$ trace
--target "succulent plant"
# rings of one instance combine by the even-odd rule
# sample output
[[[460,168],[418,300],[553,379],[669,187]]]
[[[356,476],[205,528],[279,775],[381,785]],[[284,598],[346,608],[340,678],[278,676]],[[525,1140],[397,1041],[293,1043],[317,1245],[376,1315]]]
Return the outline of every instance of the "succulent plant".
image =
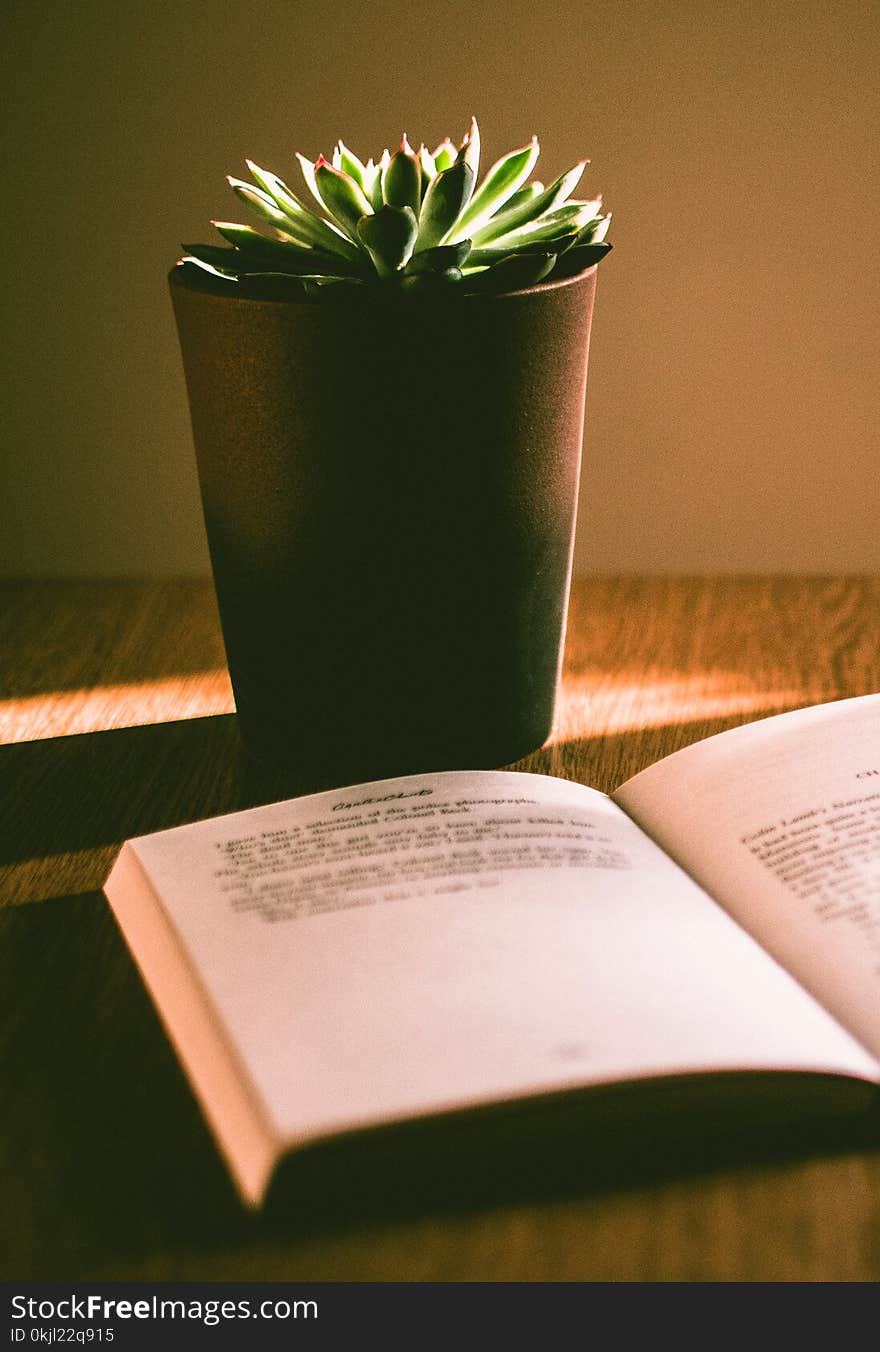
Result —
[[[480,133],[474,118],[459,148],[446,138],[431,152],[423,145],[414,151],[404,134],[398,151],[364,163],[340,140],[329,162],[321,155],[314,163],[298,154],[302,176],[319,210],[305,204],[279,177],[248,160],[252,183],[229,176],[234,193],[256,213],[268,234],[236,222],[212,221],[226,245],[186,245],[180,265],[196,268],[257,293],[295,292],[314,299],[342,293],[405,295],[454,286],[459,292],[514,291],[553,277],[573,276],[601,259],[612,247],[605,239],[611,217],[601,215],[601,198],[575,199],[571,196],[581,179],[585,162],[579,163],[547,185],[528,181],[540,153],[537,138],[499,158],[479,183]]]

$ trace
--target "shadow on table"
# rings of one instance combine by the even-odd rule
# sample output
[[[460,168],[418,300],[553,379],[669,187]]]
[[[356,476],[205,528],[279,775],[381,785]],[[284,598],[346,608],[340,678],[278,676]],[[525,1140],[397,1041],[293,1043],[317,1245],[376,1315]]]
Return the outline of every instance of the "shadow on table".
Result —
[[[228,714],[75,735],[0,746],[0,866],[118,844],[127,838],[191,821],[339,785],[332,775],[300,774],[294,764],[287,772],[256,765],[246,754],[239,739],[236,716]],[[550,744],[512,767],[540,773],[565,773],[606,791],[671,750],[736,725],[742,719],[726,718],[691,722]],[[78,890],[87,891],[101,886],[103,873]],[[59,886],[53,895],[70,890]]]
[[[846,1147],[877,1138],[873,1122],[826,1124],[809,1129],[718,1130],[719,1105],[711,1122],[683,1135],[680,1119],[659,1133],[634,1114],[610,1135],[591,1133],[587,1117],[547,1136],[483,1129],[480,1117],[373,1136],[290,1157],[262,1214],[244,1212],[102,897],[85,896],[0,912],[1,1073],[5,1106],[0,1122],[0,1157],[5,1161],[0,1229],[0,1265],[10,1278],[79,1279],[159,1270],[175,1275],[175,1255],[186,1254],[188,1267],[210,1277],[212,1255],[240,1255],[243,1276],[254,1276],[254,1253],[397,1218],[435,1216],[532,1199],[569,1197],[744,1161]]]
[[[0,746],[0,867],[7,870],[0,901],[31,901],[101,888],[119,844],[130,837],[332,786],[316,778],[259,767],[246,754],[240,740],[235,715],[229,714],[75,735]]]

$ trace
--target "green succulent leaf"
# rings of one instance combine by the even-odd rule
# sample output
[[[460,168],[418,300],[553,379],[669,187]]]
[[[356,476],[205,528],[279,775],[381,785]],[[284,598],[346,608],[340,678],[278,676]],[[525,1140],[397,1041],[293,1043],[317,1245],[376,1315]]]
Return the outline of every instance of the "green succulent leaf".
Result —
[[[572,194],[582,178],[587,161],[583,160],[573,166],[558,177],[546,190],[551,199],[547,206],[558,206],[570,199]],[[597,209],[601,204],[601,195],[595,199]]]
[[[409,206],[417,216],[421,202],[421,166],[419,158],[413,153],[404,136],[400,149],[391,158],[383,173],[382,186],[383,199],[386,205],[401,208]]]
[[[504,156],[493,165],[455,224],[455,238],[471,237],[524,183],[529,176],[539,155],[538,139],[533,137],[529,144]]]
[[[512,243],[504,241],[495,242],[472,251],[467,260],[467,267],[488,265],[513,255],[526,255],[546,252],[559,253],[577,243],[577,231],[571,227],[546,227],[542,229],[537,229],[529,238],[522,238]]]
[[[589,220],[591,204],[578,204],[570,203],[487,242],[481,247],[488,249],[504,251],[509,253],[538,241],[551,241],[567,235],[576,236]]]
[[[370,200],[374,211],[378,211],[384,203],[383,190],[383,180],[391,159],[389,152],[385,149],[376,166],[376,171],[370,194]]]
[[[495,221],[514,211],[534,203],[535,199],[545,191],[543,183],[533,180],[525,185],[509,199],[504,208],[495,216],[491,218],[487,225],[474,232],[475,235],[480,234],[490,229]]]
[[[448,137],[441,141],[434,151],[432,156],[434,160],[437,173],[440,173],[449,168],[455,163],[457,156],[457,151],[455,145]]]
[[[460,149],[456,157],[457,160],[462,160],[469,165],[474,175],[475,183],[479,174],[480,152],[481,146],[479,129],[476,119],[472,116],[469,129],[464,138]]]
[[[313,222],[317,222],[318,227],[326,231],[329,224],[314,213],[311,208],[302,202],[278,176],[262,168],[251,160],[246,160],[248,167],[264,196],[291,221],[297,224],[301,224],[304,229],[310,229]],[[230,183],[238,182],[230,179]]]
[[[333,167],[348,175],[360,188],[367,195],[367,188],[366,167],[361,161],[340,139],[333,152],[332,161]]]
[[[444,272],[450,269],[460,270],[471,249],[471,242],[466,240],[454,245],[443,245],[416,252],[405,267],[407,275],[415,275]]]
[[[180,264],[247,287],[247,294],[271,294],[275,285],[285,294],[314,299],[328,293],[395,296],[446,287],[463,292],[498,292],[535,284],[545,276],[566,277],[591,266],[611,249],[606,239],[611,217],[601,215],[601,197],[584,202],[572,198],[586,163],[578,163],[548,185],[528,181],[540,154],[537,138],[495,161],[480,183],[480,130],[473,117],[459,147],[446,137],[431,151],[422,143],[415,152],[404,133],[398,152],[364,162],[339,139],[329,161],[320,155],[314,163],[297,153],[307,191],[302,201],[277,175],[248,160],[252,181],[228,178],[233,190],[257,217],[257,227],[223,220],[212,223],[228,246],[191,245]]]
[[[577,241],[577,232],[573,228],[563,229],[552,233],[546,233],[543,238],[539,236],[512,246],[504,243],[494,243],[472,251],[467,260],[466,270],[478,267],[490,266],[503,259],[514,256],[526,256],[545,253],[559,254],[574,246]]]
[[[578,239],[578,243],[601,243],[605,241],[611,221],[611,212],[607,216],[590,221],[581,229]]]
[[[378,275],[383,278],[391,277],[409,261],[418,235],[418,222],[412,207],[385,205],[376,212],[361,217],[357,227],[358,236],[369,253]]]
[[[244,275],[241,271],[233,271],[212,266],[206,261],[188,254],[180,260],[178,265],[197,274],[222,280],[226,284],[246,292],[248,296],[259,296],[264,295],[274,299],[289,298],[301,299],[305,294],[305,287],[310,283],[306,280],[287,275],[269,273]],[[231,250],[222,252],[235,252]]]
[[[311,251],[308,246],[297,242],[273,239],[261,234],[249,226],[233,222],[215,220],[210,223],[228,243],[256,257],[269,258],[286,258],[291,255],[304,255]]]
[[[325,301],[328,297],[335,298],[345,298],[357,293],[358,288],[363,289],[363,283],[349,278],[329,277],[307,278],[303,283],[303,292],[309,299]]]
[[[461,160],[439,173],[431,182],[421,206],[419,221],[419,243],[423,250],[441,243],[459,219],[471,196],[474,183],[474,175],[469,164]]]
[[[353,258],[352,247],[338,231],[334,231],[329,225],[305,210],[295,216],[283,210],[265,193],[242,181],[230,178],[229,182],[237,196],[243,201],[263,220],[293,240],[304,245],[318,244]]]
[[[177,266],[191,265],[204,272],[227,281],[234,282],[239,279],[239,271],[234,265],[236,251],[215,246],[193,244],[189,245],[182,245],[184,252]]]
[[[235,223],[213,221],[218,233],[239,251],[248,264],[272,265],[274,270],[300,275],[319,275],[323,273],[355,276],[363,272],[363,263],[359,261],[353,263],[329,252],[289,242],[267,238],[249,227]]]
[[[612,248],[611,244],[603,242],[572,247],[559,258],[553,273],[553,277],[565,277],[574,276],[601,260]]]
[[[524,190],[514,195],[505,208],[494,215],[472,236],[476,244],[481,244],[489,240],[500,237],[550,211],[566,201],[582,176],[586,162],[581,162],[561,176],[547,188],[523,198]],[[591,214],[595,215],[601,205],[601,199],[595,200]]]
[[[436,175],[438,171],[436,163],[433,156],[424,144],[420,144],[418,154],[421,168],[422,190],[423,197],[428,184]]]
[[[538,253],[530,255],[510,256],[468,279],[468,289],[477,292],[506,292],[518,290],[535,285],[549,275],[556,263],[556,255],[551,253]]]
[[[598,214],[599,199],[587,200],[580,200],[572,199],[558,206],[544,212],[541,221],[577,221],[580,229],[588,223],[592,223],[598,220]]]
[[[282,229],[289,218],[268,193],[232,176],[227,176],[227,181],[237,196],[249,206],[259,217]]]
[[[317,162],[313,162],[301,153],[297,151],[296,156],[299,163],[303,178],[313,197],[320,207],[325,208],[324,203],[317,185],[316,176],[316,168]]]
[[[290,249],[288,257],[259,257],[235,248],[205,245],[185,245],[184,249],[187,256],[227,276],[238,277],[261,275],[289,276],[299,278],[341,275],[335,271],[337,261],[330,257],[322,259],[315,251]]]
[[[318,246],[342,255],[353,261],[357,261],[357,250],[338,229],[314,213],[295,196],[281,179],[248,160],[248,166],[255,180],[261,185],[259,189],[230,177],[229,181],[237,195],[277,229],[301,244]]]
[[[462,283],[462,273],[460,269],[452,267],[430,272],[421,272],[413,274],[406,272],[402,278],[400,286],[402,291],[406,294],[434,294],[446,287]]]
[[[316,163],[314,173],[316,187],[324,206],[337,223],[353,241],[357,241],[357,225],[363,215],[372,213],[373,208],[356,182],[343,172],[334,168],[321,156]]]
[[[373,190],[373,186],[379,174],[379,166],[375,164],[371,156],[364,167],[364,191],[366,196],[371,200],[371,195]]]

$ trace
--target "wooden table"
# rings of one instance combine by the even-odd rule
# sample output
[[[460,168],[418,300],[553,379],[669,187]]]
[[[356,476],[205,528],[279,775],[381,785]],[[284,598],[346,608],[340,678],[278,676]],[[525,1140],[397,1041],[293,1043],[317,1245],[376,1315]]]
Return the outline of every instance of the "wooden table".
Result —
[[[875,1280],[880,1278],[880,1152],[865,1134],[810,1138],[793,1130],[764,1150],[758,1142],[646,1152],[618,1162],[540,1154],[468,1187],[409,1189],[406,1198],[369,1198],[354,1174],[334,1193],[255,1218],[243,1215],[107,911],[99,890],[123,838],[313,788],[311,784],[255,778],[240,753],[212,590],[207,583],[0,583],[0,1054],[2,1205],[0,1212],[0,1276],[20,1279],[153,1278],[410,1280]],[[592,580],[574,585],[558,729],[551,743],[516,768],[564,775],[606,790],[670,751],[752,718],[880,688],[880,581],[865,578]]]

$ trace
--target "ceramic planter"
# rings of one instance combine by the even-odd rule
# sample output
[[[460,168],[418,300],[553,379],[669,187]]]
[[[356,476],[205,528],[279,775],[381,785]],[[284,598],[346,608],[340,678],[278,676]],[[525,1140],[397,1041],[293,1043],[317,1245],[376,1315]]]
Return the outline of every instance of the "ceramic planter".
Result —
[[[254,298],[175,268],[170,280],[185,369],[207,533],[242,737],[253,754],[310,776],[339,782],[441,768],[489,767],[507,763],[540,746],[551,730],[563,644],[578,487],[588,349],[596,267],[579,276],[502,296],[446,295],[352,304]]]

